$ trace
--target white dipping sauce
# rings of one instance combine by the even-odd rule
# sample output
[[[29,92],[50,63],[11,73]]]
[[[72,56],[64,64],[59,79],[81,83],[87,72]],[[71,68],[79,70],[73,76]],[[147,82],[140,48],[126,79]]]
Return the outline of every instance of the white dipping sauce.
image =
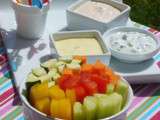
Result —
[[[88,17],[99,21],[104,22],[106,23],[110,21],[116,17],[120,15],[121,11],[118,9],[108,4],[102,2],[88,1],[79,6],[74,10],[75,12]]]
[[[122,53],[135,54],[139,54],[148,53],[156,49],[156,41],[150,36],[142,33],[136,32],[116,32],[118,33],[113,33],[109,38],[111,46],[111,48]]]

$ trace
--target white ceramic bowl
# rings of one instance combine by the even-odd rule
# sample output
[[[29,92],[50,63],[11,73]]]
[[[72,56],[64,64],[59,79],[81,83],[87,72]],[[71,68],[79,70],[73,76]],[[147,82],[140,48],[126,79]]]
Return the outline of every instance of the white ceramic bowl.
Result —
[[[22,103],[24,111],[24,113],[28,120],[51,120],[51,118],[44,114],[45,113],[40,112],[30,105],[30,104],[26,98],[23,94],[23,90],[26,89],[25,86],[25,79],[20,86],[19,91],[20,96]],[[128,110],[130,105],[131,105],[133,97],[133,92],[131,87],[128,82],[124,79],[122,77],[122,80],[128,84],[129,88],[129,90],[126,104],[124,108],[118,113],[110,117],[105,118],[102,120],[124,120],[126,119],[126,115],[127,111]],[[54,118],[58,120],[60,119],[56,118]],[[39,92],[38,94],[40,94]]]
[[[109,65],[111,56],[111,52],[110,51],[105,44],[103,39],[101,33],[95,30],[83,30],[81,31],[66,31],[54,33],[50,35],[51,42],[52,42],[55,49],[54,52],[56,49],[56,52],[58,56],[62,56],[58,53],[58,48],[56,48],[55,43],[55,41],[58,41],[63,39],[74,38],[96,38],[96,39],[101,47],[102,51],[103,49],[103,54],[97,55],[84,55],[87,57],[88,63],[96,63],[94,62],[98,59],[101,60],[104,64]]]
[[[157,54],[160,49],[160,42],[156,36],[155,38],[155,35],[150,32],[143,29],[138,28],[134,27],[118,27],[114,28],[104,33],[103,37],[107,46],[108,46],[108,49],[109,47],[111,51],[111,55],[123,62],[130,63],[135,63],[144,61],[150,59],[155,55]],[[110,35],[115,34],[113,33],[117,33],[118,32],[137,32],[142,33],[148,35],[154,39],[157,44],[156,49],[155,49],[150,52],[142,54],[135,54],[123,53],[119,51],[117,51],[113,49],[112,48],[110,44],[110,40],[109,39]]]
[[[87,30],[94,29],[98,30],[102,33],[109,29],[118,26],[122,26],[127,24],[125,23],[127,23],[130,10],[130,6],[127,5],[123,3],[121,3],[115,0],[78,0],[78,1],[74,3],[70,6],[68,8],[66,12],[67,14],[67,19],[68,29],[73,30]],[[120,15],[119,15],[111,20],[112,21],[107,22],[107,23],[99,21],[96,20],[80,14],[75,12],[74,10],[79,6],[83,4],[88,1],[93,1],[102,2],[106,4],[110,5],[120,10],[121,11]]]

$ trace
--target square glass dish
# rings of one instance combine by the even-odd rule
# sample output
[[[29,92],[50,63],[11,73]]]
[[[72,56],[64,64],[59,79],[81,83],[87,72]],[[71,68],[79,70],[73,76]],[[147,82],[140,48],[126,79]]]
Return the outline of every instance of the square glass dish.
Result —
[[[53,51],[56,51],[57,56],[77,56],[75,55],[86,56],[87,58],[89,63],[93,63],[98,59],[102,61],[104,63],[108,65],[109,65],[110,60],[111,56],[111,52],[110,51],[106,46],[101,35],[98,31],[91,30],[89,31],[73,31],[61,32],[55,33],[50,35],[51,43],[52,41],[54,48],[53,46]],[[96,50],[98,50],[94,43],[95,42],[94,39],[89,39],[91,38],[95,38],[96,42],[99,44],[99,48],[103,51],[97,54]],[[59,44],[55,43],[62,40],[66,40],[65,41],[64,45],[57,45]],[[79,51],[75,51],[77,50],[81,50],[80,51],[80,54],[78,54]],[[91,40],[88,42],[87,44],[87,40]],[[75,46],[71,44],[76,44]],[[71,51],[70,53],[67,51]],[[84,53],[87,52],[86,54]],[[79,45],[80,43],[80,47]],[[61,48],[59,47],[61,46]],[[91,44],[88,44],[89,43]]]

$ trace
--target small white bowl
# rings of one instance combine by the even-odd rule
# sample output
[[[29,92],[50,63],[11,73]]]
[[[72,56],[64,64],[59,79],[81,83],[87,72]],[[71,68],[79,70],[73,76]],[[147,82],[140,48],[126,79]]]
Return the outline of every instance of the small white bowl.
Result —
[[[58,56],[60,56],[62,55],[58,53],[58,49],[55,44],[55,41],[58,41],[63,39],[74,38],[96,38],[96,39],[101,47],[102,51],[103,49],[103,54],[97,55],[84,55],[87,57],[88,63],[96,63],[94,62],[98,59],[100,60],[107,65],[109,65],[111,56],[111,52],[110,51],[105,44],[101,34],[99,31],[93,30],[84,30],[80,31],[66,31],[54,33],[50,35],[51,42],[52,42],[55,49],[54,51],[53,49],[53,53],[55,50]],[[67,48],[67,45],[66,46]]]
[[[32,107],[26,98],[23,93],[23,90],[26,89],[25,84],[25,82],[27,81],[23,80],[20,86],[19,91],[20,96],[22,103],[25,117],[29,120],[52,120],[54,119],[41,112],[36,109],[37,108]],[[125,107],[118,113],[114,115],[103,119],[104,120],[122,120],[126,119],[127,110],[128,110],[132,102],[133,98],[133,91],[131,87],[127,81],[123,78],[122,79],[123,81],[128,84],[129,88],[128,96],[127,97],[127,101]],[[58,118],[53,118],[56,120],[61,120]],[[40,94],[39,92],[38,94]]]
[[[155,37],[154,34],[153,34],[150,32],[143,29],[138,28],[134,27],[118,27],[114,28],[104,33],[103,37],[107,46],[108,46],[108,49],[109,47],[111,51],[111,55],[123,62],[130,63],[135,63],[144,61],[150,59],[155,55],[157,54],[160,49],[160,40],[159,42],[158,38]],[[118,32],[137,32],[142,33],[148,35],[152,38],[154,39],[157,44],[156,49],[155,49],[152,51],[147,53],[141,54],[135,54],[123,53],[119,51],[114,50],[112,47],[111,47],[109,38],[110,36],[111,35],[115,33],[117,33]]]

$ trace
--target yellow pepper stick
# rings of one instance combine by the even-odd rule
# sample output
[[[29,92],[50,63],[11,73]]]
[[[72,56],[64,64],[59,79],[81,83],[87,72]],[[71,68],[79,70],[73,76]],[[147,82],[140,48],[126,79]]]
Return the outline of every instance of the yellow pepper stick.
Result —
[[[48,115],[50,115],[50,99],[46,97],[47,98],[45,98],[35,101],[35,108],[44,113]]]
[[[59,110],[60,114],[59,115],[60,117],[59,118],[67,120],[72,120],[72,108],[70,100],[67,98],[63,99],[60,99],[59,102]],[[65,106],[65,107],[64,108],[64,106]]]
[[[49,97],[53,99],[60,99],[65,98],[65,94],[63,90],[57,85],[55,85],[49,88]]]
[[[59,106],[59,100],[55,99],[53,99],[51,100],[50,109],[50,114],[52,118],[59,118],[60,117],[59,113],[60,115]]]
[[[35,101],[43,98],[48,97],[49,92],[48,89],[48,83],[40,83],[42,84],[37,84],[31,87],[29,96],[30,100],[30,102],[33,106],[35,103]]]

